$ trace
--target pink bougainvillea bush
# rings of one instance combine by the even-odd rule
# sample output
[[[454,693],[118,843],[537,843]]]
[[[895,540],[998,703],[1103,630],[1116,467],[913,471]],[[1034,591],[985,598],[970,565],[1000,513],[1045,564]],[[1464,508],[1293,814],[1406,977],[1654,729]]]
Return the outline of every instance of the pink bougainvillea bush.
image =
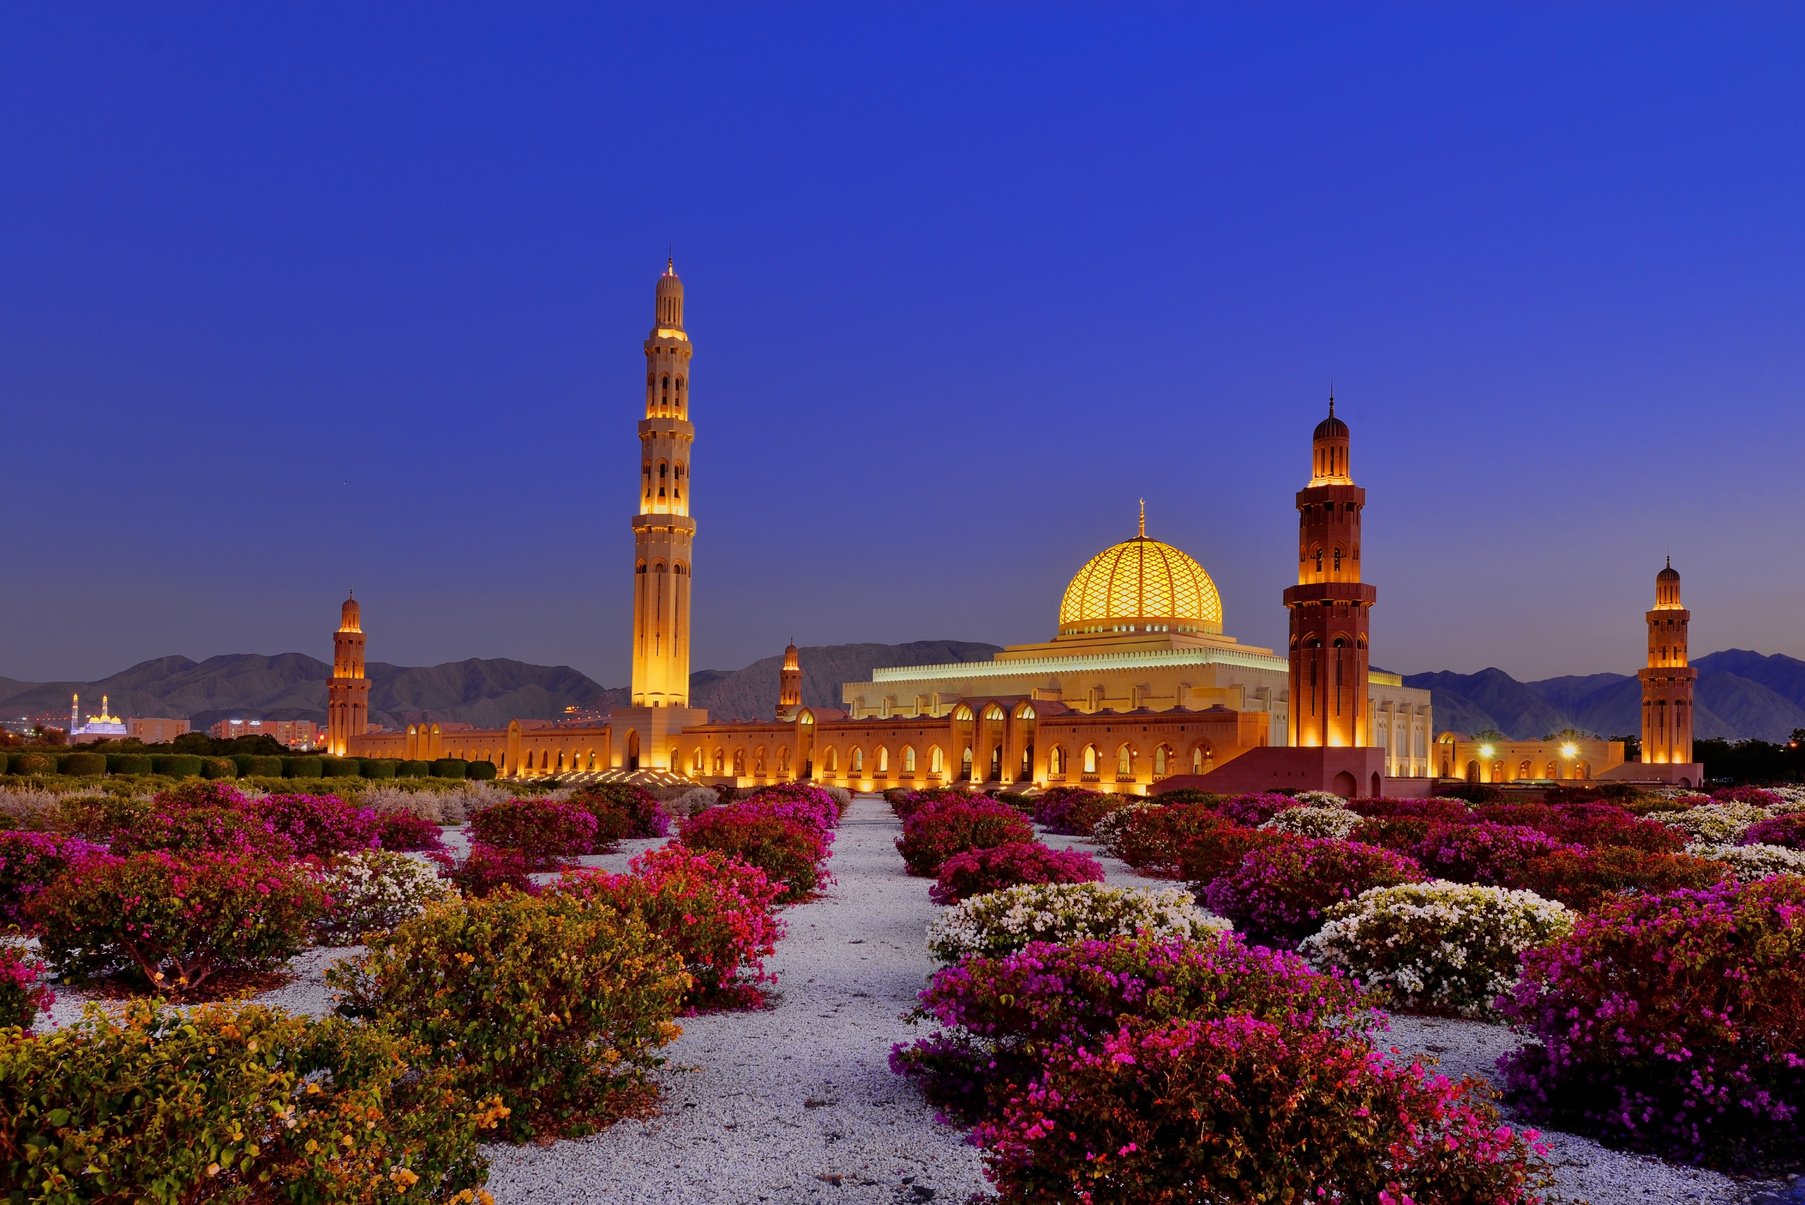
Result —
[[[654,838],[668,836],[671,826],[671,817],[660,802],[641,787],[622,783],[603,783],[581,786],[568,801],[587,809],[596,817],[598,838],[603,845],[626,838]]]
[[[356,806],[335,795],[271,794],[248,804],[248,814],[291,842],[297,856],[326,858],[376,848],[379,844],[379,821],[373,810]]]
[[[1035,841],[1033,825],[1012,807],[987,798],[942,801],[920,809],[904,821],[902,834],[895,842],[911,875],[936,876],[947,859],[962,851]]]
[[[934,975],[911,1019],[940,1026],[931,1036],[892,1049],[891,1069],[918,1082],[932,1103],[965,1120],[991,1116],[1040,1074],[1051,1050],[1061,1045],[1090,1045],[1115,1030],[1120,1017],[1130,1014],[1156,1021],[1250,1015],[1287,1025],[1367,1034],[1380,1023],[1356,984],[1340,974],[1316,972],[1295,955],[1248,947],[1230,934],[1197,939],[1126,936],[1061,944],[1038,942],[1002,957],[971,956]]]
[[[1108,848],[1125,862],[1143,873],[1157,877],[1173,878],[1182,875],[1181,855],[1185,842],[1194,836],[1226,826],[1240,828],[1205,804],[1152,802],[1136,804],[1111,814],[1099,823],[1094,832],[1102,834],[1107,826]]]
[[[397,810],[379,814],[376,818],[375,829],[379,844],[382,849],[398,852],[425,852],[445,849],[440,826],[431,820],[412,812]]]
[[[1135,803],[1134,797],[1107,793],[1076,787],[1054,787],[1033,798],[1032,806],[1033,819],[1055,833],[1070,835],[1090,835],[1098,821],[1104,816]]]
[[[1249,828],[1225,820],[1222,824],[1202,829],[1182,838],[1177,855],[1179,877],[1190,882],[1194,892],[1200,895],[1211,881],[1235,868],[1250,851],[1299,839],[1285,833]]]
[[[30,1030],[40,1012],[47,1010],[54,1001],[54,993],[43,983],[44,969],[42,962],[28,952],[14,946],[0,944],[0,1029],[11,1027]]]
[[[626,875],[589,871],[567,873],[554,890],[605,902],[620,911],[635,913],[680,955],[694,983],[684,999],[689,1006],[705,1008],[756,1008],[764,1003],[764,985],[775,984],[776,974],[764,970],[764,960],[772,954],[786,927],[774,910],[783,885],[771,881],[762,870],[713,850],[694,850],[681,845],[670,845],[635,856]]]
[[[986,1171],[1006,1202],[1134,1202],[1138,1205],[1187,1205],[1201,1200],[1532,1205],[1552,1178],[1538,1134],[1504,1126],[1479,1081],[1453,1082],[1418,1065],[1395,1063],[1362,1038],[1240,1015],[1125,1025],[1093,1045],[1055,1047],[1042,1076],[1009,1103],[1000,1119],[979,1125],[974,1138],[987,1152]]]
[[[749,802],[796,805],[797,812],[817,815],[823,827],[829,829],[837,828],[844,809],[835,795],[820,787],[800,782],[789,782],[761,788],[749,798]]]
[[[229,853],[285,860],[296,856],[294,840],[278,832],[262,817],[253,815],[242,805],[224,806],[186,803],[158,796],[149,807],[126,822],[123,818],[107,835],[111,851],[122,855],[154,850],[164,850],[180,854],[205,853]]]
[[[1562,849],[1531,860],[1514,869],[1503,885],[1529,891],[1579,911],[1590,911],[1612,896],[1621,893],[1650,894],[1685,888],[1705,888],[1727,877],[1727,869],[1721,863],[1682,853],[1657,853],[1624,846],[1606,846],[1593,849]]]
[[[566,859],[612,848],[612,843],[598,844],[596,816],[581,804],[538,797],[521,797],[486,805],[472,814],[469,824],[472,843],[519,852],[533,869],[548,869],[560,864]]]
[[[1457,883],[1496,886],[1513,880],[1527,862],[1566,847],[1557,839],[1536,828],[1487,822],[1459,824],[1435,824],[1407,851],[1429,875]]]
[[[972,793],[956,788],[939,787],[914,790],[895,788],[884,791],[883,796],[895,815],[900,819],[906,820],[924,807],[946,801],[968,801],[974,797]]]
[[[1214,805],[1216,811],[1236,823],[1249,828],[1255,828],[1271,819],[1281,811],[1297,805],[1293,797],[1275,793],[1256,793],[1229,797]]]
[[[1081,851],[1054,850],[1039,842],[1015,842],[957,853],[942,863],[936,883],[930,889],[930,898],[937,904],[952,905],[975,896],[1021,884],[1103,882],[1106,873],[1095,857]]]
[[[507,888],[522,894],[535,894],[538,890],[532,879],[535,864],[521,850],[498,847],[478,842],[472,844],[463,859],[456,858],[448,850],[429,851],[428,855],[438,867],[441,874],[466,898],[481,899]]]
[[[27,924],[26,908],[30,900],[58,878],[93,855],[104,852],[103,847],[76,837],[43,832],[0,831],[0,926],[19,926]]]
[[[686,819],[679,829],[679,841],[696,850],[714,850],[758,868],[783,888],[776,902],[783,904],[796,903],[809,897],[832,879],[825,866],[829,856],[828,833],[809,822],[791,815],[774,815],[769,808],[744,801],[702,811]]]
[[[158,849],[129,856],[96,855],[83,862],[80,874],[64,874],[33,899],[27,911],[40,930],[43,951],[63,975],[82,978],[124,975],[169,995],[192,995],[221,971],[266,971],[307,948],[312,924],[329,903],[310,866],[238,854],[200,853],[182,855]]]
[[[1805,1143],[1805,878],[1782,876],[1756,882],[1609,900],[1580,920],[1570,937],[1525,956],[1522,978],[1504,1007],[1514,1027],[1539,1041],[1502,1060],[1514,1100],[1532,1115],[1610,1142],[1728,1169],[1797,1168]]]
[[[1756,844],[1773,845],[1798,850],[1805,850],[1805,811],[1779,815],[1752,825],[1744,831],[1739,841],[1740,845],[1752,845]]]
[[[1233,868],[1212,881],[1205,892],[1210,910],[1229,919],[1252,941],[1291,947],[1320,928],[1326,909],[1371,888],[1417,881],[1427,878],[1414,860],[1396,852],[1346,841],[1291,838],[1252,850]]]
[[[1458,823],[1477,818],[1476,809],[1462,800],[1437,797],[1431,798],[1393,799],[1380,797],[1349,800],[1348,808],[1363,816],[1376,819],[1408,818],[1447,823]]]

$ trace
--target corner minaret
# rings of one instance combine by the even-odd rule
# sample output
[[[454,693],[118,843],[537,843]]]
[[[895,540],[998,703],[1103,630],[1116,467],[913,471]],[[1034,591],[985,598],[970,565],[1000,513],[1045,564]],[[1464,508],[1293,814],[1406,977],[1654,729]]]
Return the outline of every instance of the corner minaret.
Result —
[[[1312,478],[1297,495],[1300,524],[1298,584],[1284,590],[1284,601],[1290,615],[1288,744],[1301,747],[1365,747],[1373,743],[1368,711],[1369,613],[1377,595],[1374,587],[1360,581],[1361,517],[1366,492],[1353,483],[1349,461],[1350,433],[1347,424],[1336,416],[1331,392],[1328,416],[1313,431]]]
[[[689,514],[690,458],[695,429],[689,419],[689,372],[692,348],[683,320],[684,288],[670,260],[655,289],[655,324],[644,346],[646,361],[646,410],[638,426],[641,448],[640,505],[632,524],[635,540],[635,575],[631,702],[634,707],[687,707],[690,648],[691,549],[695,525]]]
[[[1656,598],[1654,607],[1646,613],[1648,636],[1647,666],[1638,672],[1642,688],[1641,762],[1654,765],[1686,765],[1693,762],[1693,696],[1697,670],[1689,665],[1688,648],[1689,611],[1682,605],[1680,573],[1672,568],[1671,558],[1656,577]]]
[[[775,717],[781,720],[793,718],[802,705],[802,671],[800,666],[798,649],[792,641],[786,648],[780,676],[780,693]]]
[[[350,741],[367,731],[370,684],[365,675],[365,638],[361,629],[360,608],[353,596],[348,596],[341,609],[341,623],[334,635],[333,675],[329,681],[327,750],[333,757],[347,756]]]

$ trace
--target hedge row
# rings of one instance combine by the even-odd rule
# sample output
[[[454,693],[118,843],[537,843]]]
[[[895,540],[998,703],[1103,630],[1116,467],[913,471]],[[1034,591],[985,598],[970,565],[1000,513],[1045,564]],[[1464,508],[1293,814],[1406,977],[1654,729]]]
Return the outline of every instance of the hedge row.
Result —
[[[243,777],[293,778],[358,777],[373,779],[408,777],[493,780],[498,769],[489,761],[468,762],[462,759],[414,760],[339,758],[315,756],[254,756],[207,757],[198,755],[77,752],[0,751],[0,774],[31,776],[56,774],[87,777],[159,774],[172,777],[234,778]]]

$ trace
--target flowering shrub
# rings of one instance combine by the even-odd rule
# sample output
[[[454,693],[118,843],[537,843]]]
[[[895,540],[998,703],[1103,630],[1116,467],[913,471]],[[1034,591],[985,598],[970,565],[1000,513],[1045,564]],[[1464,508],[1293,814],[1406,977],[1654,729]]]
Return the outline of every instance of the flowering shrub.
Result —
[[[1442,827],[1442,823],[1423,818],[1403,816],[1399,817],[1380,817],[1363,819],[1348,836],[1349,840],[1409,854],[1428,837],[1431,830]]]
[[[760,984],[776,982],[776,974],[765,972],[763,964],[784,932],[784,921],[773,912],[783,888],[757,868],[712,850],[698,851],[673,844],[635,856],[626,875],[591,872],[567,873],[555,890],[596,900],[637,916],[680,955],[693,983],[685,1003],[705,1007],[758,1007],[764,1000]]]
[[[1301,951],[1317,965],[1343,968],[1383,996],[1380,1002],[1400,1010],[1485,1018],[1493,1016],[1495,1000],[1516,985],[1522,952],[1564,936],[1573,929],[1573,914],[1564,906],[1526,892],[1494,887],[1431,882],[1376,888],[1328,910],[1323,927],[1302,943]]]
[[[79,866],[85,859],[103,851],[102,847],[75,837],[36,832],[0,831],[0,925],[19,925],[26,922],[26,906],[33,897],[71,868]]]
[[[1250,851],[1237,866],[1209,883],[1205,897],[1210,910],[1229,919],[1253,941],[1291,946],[1319,928],[1324,912],[1332,905],[1354,897],[1371,888],[1416,881],[1425,877],[1414,860],[1392,851],[1352,843],[1292,838]]]
[[[1275,793],[1257,793],[1230,797],[1215,805],[1215,811],[1236,823],[1248,827],[1257,827],[1272,819],[1280,812],[1296,805],[1296,800],[1289,796]]]
[[[1722,880],[1726,871],[1721,864],[1686,854],[1660,854],[1627,847],[1604,847],[1588,850],[1560,850],[1523,864],[1503,885],[1526,890],[1579,911],[1589,911],[1614,892],[1656,893],[1682,888],[1703,888]]]
[[[560,864],[564,859],[612,848],[612,841],[598,846],[597,817],[583,805],[540,797],[521,797],[483,807],[472,816],[469,827],[473,846],[477,844],[520,852],[532,869],[546,869]]]
[[[440,826],[435,822],[415,813],[402,811],[391,811],[377,814],[375,818],[375,832],[381,849],[402,852],[423,852],[445,849]]]
[[[31,1028],[39,1012],[49,1008],[55,995],[41,982],[44,970],[43,964],[28,952],[14,946],[0,946],[0,1031],[11,1026],[27,1031]]]
[[[569,895],[526,896],[504,890],[484,899],[441,902],[373,941],[365,956],[329,967],[326,981],[341,994],[341,1010],[419,1043],[472,1099],[495,1094],[509,1112],[501,1130],[511,1140],[584,1133],[607,1123],[646,1094],[646,1074],[657,1061],[653,1052],[681,1033],[672,1019],[689,982],[678,956],[637,917]]]
[[[1415,1064],[1397,1065],[1361,1038],[1313,1029],[1292,1030],[1252,1016],[1126,1025],[1093,1048],[1055,1048],[1040,1079],[1010,1103],[1001,1119],[979,1125],[974,1138],[987,1152],[987,1173],[1006,1200],[1178,1203],[1195,1201],[1484,1202],[1488,1205],[1529,1205],[1542,1199],[1535,1190],[1551,1181],[1538,1134],[1501,1125],[1486,1088],[1474,1080],[1456,1084]]]
[[[1065,944],[1035,943],[1000,957],[972,956],[935,973],[910,1021],[940,1026],[930,1037],[892,1048],[891,1069],[918,1081],[931,1101],[969,1120],[993,1114],[1038,1075],[1049,1051],[1058,1044],[1089,1045],[1114,1030],[1123,1014],[1155,1021],[1247,1014],[1294,1027],[1323,1027],[1365,1033],[1379,1024],[1356,984],[1342,975],[1315,972],[1295,955],[1247,947],[1230,933],[1197,939],[1127,935]]]
[[[1755,844],[1727,845],[1694,843],[1686,846],[1685,853],[1724,864],[1733,878],[1745,883],[1776,875],[1805,875],[1805,851],[1772,845]]]
[[[1098,822],[1092,833],[1106,849],[1143,873],[1159,877],[1178,877],[1181,873],[1181,852],[1189,839],[1204,832],[1225,827],[1238,827],[1203,804],[1138,803],[1112,813]]]
[[[437,864],[440,874],[451,882],[463,896],[482,899],[506,887],[524,894],[536,894],[537,888],[532,880],[533,864],[521,851],[474,843],[460,862],[448,852],[434,852],[427,855]]]
[[[920,809],[903,822],[903,831],[895,842],[911,875],[936,876],[946,860],[957,853],[1007,844],[1033,842],[1035,838],[1033,827],[1021,814],[1006,805],[986,799],[941,802]]]
[[[812,815],[818,817],[822,829],[832,829],[837,827],[846,805],[840,796],[850,797],[840,788],[827,789],[800,782],[788,782],[762,788],[749,797],[748,802],[765,805],[781,805],[776,809],[779,814]]]
[[[1683,846],[1684,838],[1667,826],[1657,821],[1639,818],[1621,807],[1602,803],[1590,803],[1559,807],[1550,818],[1534,825],[1565,843],[1590,847],[1619,846],[1664,853],[1678,852]]]
[[[973,798],[970,793],[959,789],[942,787],[918,790],[896,789],[885,790],[883,796],[895,815],[900,819],[906,820],[924,807],[943,802],[951,801],[956,802],[967,801]]]
[[[1423,839],[1407,851],[1428,874],[1455,882],[1494,885],[1512,881],[1529,861],[1564,848],[1560,842],[1538,829],[1487,822],[1463,824],[1433,824]]]
[[[586,808],[596,818],[598,838],[604,845],[625,838],[655,838],[668,836],[671,825],[671,816],[654,796],[640,787],[623,783],[587,784],[572,794],[568,802]]]
[[[243,810],[251,803],[251,797],[229,781],[189,778],[153,793],[152,802],[155,806],[175,811],[197,808],[212,809]]]
[[[1247,854],[1257,849],[1301,839],[1275,832],[1243,827],[1229,820],[1216,826],[1203,828],[1184,838],[1179,847],[1177,859],[1180,877],[1190,882],[1199,893],[1214,879],[1234,869]]]
[[[1038,841],[1009,843],[984,849],[969,850],[953,855],[942,864],[937,881],[930,891],[930,898],[937,904],[950,905],[999,889],[1024,884],[1102,882],[1105,876],[1102,865],[1091,855],[1078,851],[1053,850]]]
[[[790,904],[806,898],[832,879],[824,868],[828,855],[826,836],[819,829],[794,818],[774,815],[742,802],[710,809],[686,819],[679,830],[682,843],[694,849],[714,850],[758,868],[782,888],[777,903]]]
[[[239,807],[186,806],[167,802],[156,802],[147,810],[125,822],[114,821],[108,844],[114,853],[125,855],[161,849],[178,854],[223,853],[286,860],[295,856],[295,843],[262,819]]]
[[[422,910],[429,903],[446,898],[453,892],[426,862],[395,852],[372,850],[334,860],[322,870],[321,881],[331,904],[316,924],[316,935],[329,944],[345,945],[359,943],[365,933],[388,930]]]
[[[463,1099],[417,1045],[342,1019],[310,1020],[259,1006],[211,1006],[181,1012],[138,1001],[116,1018],[91,1005],[79,1022],[35,1037],[0,1033],[0,1081],[7,1085],[9,1107],[0,1111],[0,1181],[14,1188],[16,1201],[284,1201],[373,1205],[378,1201],[487,1202],[485,1165],[476,1140],[504,1114],[494,1102]]]
[[[1031,942],[1063,943],[1142,932],[1157,936],[1202,937],[1228,929],[1226,922],[1199,909],[1190,895],[1181,889],[1138,890],[1092,883],[1026,884],[984,894],[947,908],[928,925],[928,942],[931,953],[940,961],[950,963],[970,954],[993,956],[1020,950]]]
[[[1569,938],[1525,956],[1523,977],[1505,1008],[1514,1027],[1539,1040],[1502,1060],[1510,1089],[1526,1110],[1617,1143],[1731,1169],[1761,1163],[1795,1167],[1805,1148],[1799,1116],[1805,1100],[1805,879],[1778,877],[1751,884],[1722,883],[1708,889],[1611,900],[1580,920]]]
[[[1661,823],[1684,834],[1690,841],[1714,844],[1735,844],[1749,827],[1769,817],[1764,809],[1749,803],[1730,802],[1707,804],[1689,808],[1682,811],[1660,814],[1658,818]]]
[[[1077,787],[1053,787],[1034,798],[1033,805],[1033,818],[1054,833],[1070,835],[1089,835],[1101,817],[1134,803],[1133,797],[1105,793]]]
[[[305,949],[311,924],[328,906],[325,895],[308,867],[236,854],[198,853],[182,857],[159,849],[129,856],[96,855],[83,862],[80,873],[61,876],[30,902],[29,914],[40,929],[42,949],[64,976],[87,977],[130,974],[155,990],[173,995],[191,995],[216,973],[231,970],[265,970]]]
[[[1376,819],[1407,818],[1449,823],[1459,823],[1475,818],[1477,810],[1458,798],[1392,799],[1375,797],[1351,800],[1347,806],[1360,815]]]
[[[291,842],[298,856],[328,857],[378,847],[378,819],[373,811],[353,805],[334,795],[272,794],[253,801],[248,808],[251,815]]]
[[[1319,839],[1346,839],[1362,820],[1361,816],[1343,807],[1303,805],[1282,810],[1258,827],[1264,830]]]
[[[1712,793],[1711,800],[1718,804],[1738,804],[1764,808],[1769,808],[1786,805],[1787,800],[1783,795],[1773,790],[1748,786],[1721,789]]]
[[[1753,824],[1743,832],[1739,843],[1746,845],[1760,844],[1784,847],[1795,850],[1805,849],[1805,812],[1793,812],[1779,815]]]

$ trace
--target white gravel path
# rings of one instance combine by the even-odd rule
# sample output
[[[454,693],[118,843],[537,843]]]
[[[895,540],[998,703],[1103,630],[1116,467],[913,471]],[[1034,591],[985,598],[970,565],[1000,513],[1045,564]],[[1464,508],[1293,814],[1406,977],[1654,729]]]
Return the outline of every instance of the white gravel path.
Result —
[[[780,974],[777,1006],[757,1013],[725,1013],[683,1020],[684,1036],[667,1048],[662,1115],[649,1121],[621,1123],[598,1135],[539,1147],[490,1146],[491,1190],[499,1204],[566,1202],[671,1203],[730,1202],[960,1202],[983,1187],[978,1155],[957,1129],[935,1125],[917,1090],[887,1069],[889,1046],[919,1034],[900,1020],[933,969],[923,932],[936,907],[927,898],[928,881],[907,876],[892,841],[901,828],[880,798],[855,798],[836,837],[830,868],[840,882],[825,898],[785,910],[789,931],[770,966]]]

